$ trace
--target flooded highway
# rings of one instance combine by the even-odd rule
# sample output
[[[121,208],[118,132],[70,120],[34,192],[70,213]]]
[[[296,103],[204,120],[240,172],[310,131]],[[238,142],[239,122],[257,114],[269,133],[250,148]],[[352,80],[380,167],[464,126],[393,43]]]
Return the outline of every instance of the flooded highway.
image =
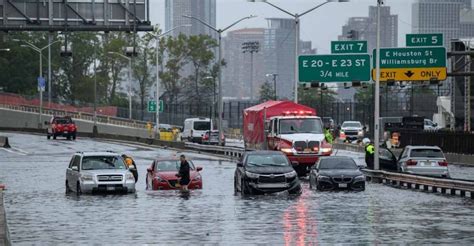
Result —
[[[354,244],[432,244],[437,243],[474,244],[474,200],[470,199],[393,188],[379,184],[368,184],[365,192],[321,192],[309,190],[308,182],[304,181],[304,193],[294,198],[284,194],[248,197],[234,196],[233,183],[235,163],[214,157],[183,152],[198,165],[202,167],[204,189],[191,192],[189,196],[182,196],[178,191],[145,191],[145,175],[147,167],[155,157],[175,155],[175,151],[136,145],[96,141],[91,139],[79,139],[75,142],[62,140],[57,141],[49,140],[44,136],[2,133],[10,138],[10,142],[14,149],[8,150],[0,149],[0,182],[6,184],[8,189],[5,193],[5,204],[12,242],[16,245],[47,244],[215,244],[233,245],[248,244],[292,245],[349,243]],[[136,194],[124,195],[66,195],[64,185],[66,168],[73,153],[77,151],[87,151],[108,150],[129,154],[136,159],[139,175]],[[471,178],[473,168],[468,169],[471,173],[455,167],[454,171]],[[353,154],[341,151],[339,155]],[[359,162],[361,156],[354,156]]]

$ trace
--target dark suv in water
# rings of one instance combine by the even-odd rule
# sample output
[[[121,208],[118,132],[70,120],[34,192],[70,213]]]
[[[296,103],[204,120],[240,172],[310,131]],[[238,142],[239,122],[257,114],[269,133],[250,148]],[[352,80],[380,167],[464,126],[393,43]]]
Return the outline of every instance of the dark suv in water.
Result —
[[[251,152],[246,152],[237,165],[234,178],[234,189],[236,193],[241,191],[242,195],[257,194],[272,193],[286,191],[291,194],[301,194],[301,184],[294,169],[290,163],[289,159],[281,152],[277,151],[253,151]]]
[[[333,156],[329,157],[323,157],[313,166],[310,172],[310,188],[315,188],[319,190],[350,189],[360,191],[365,190],[365,177],[353,159],[349,157],[337,156]]]

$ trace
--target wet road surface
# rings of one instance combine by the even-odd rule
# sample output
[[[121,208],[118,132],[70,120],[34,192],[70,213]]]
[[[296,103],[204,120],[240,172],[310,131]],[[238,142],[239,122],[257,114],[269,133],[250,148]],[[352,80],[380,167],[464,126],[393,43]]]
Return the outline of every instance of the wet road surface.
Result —
[[[204,190],[192,191],[188,198],[175,191],[146,191],[144,179],[146,168],[154,157],[174,155],[176,151],[160,150],[136,145],[99,142],[89,139],[79,139],[75,142],[61,140],[57,141],[47,140],[42,136],[2,133],[9,136],[12,146],[17,148],[9,151],[0,150],[0,182],[7,184],[5,202],[11,235],[14,245],[49,244],[216,244],[234,245],[243,244],[267,244],[278,245],[351,243],[349,244],[401,243],[424,244],[441,243],[474,244],[474,201],[470,199],[397,189],[378,184],[368,184],[366,192],[320,192],[309,190],[308,183],[304,181],[304,193],[298,197],[290,197],[285,194],[243,198],[233,194],[233,183],[234,163],[216,158],[195,154],[189,154],[203,170]],[[136,160],[140,174],[136,195],[64,195],[65,170],[72,154],[80,150],[111,150],[132,155]]]

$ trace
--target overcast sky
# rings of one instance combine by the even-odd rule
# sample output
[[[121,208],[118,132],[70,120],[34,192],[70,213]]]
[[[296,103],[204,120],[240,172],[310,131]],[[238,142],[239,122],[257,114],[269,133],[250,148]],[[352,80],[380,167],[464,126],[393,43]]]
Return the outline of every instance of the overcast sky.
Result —
[[[313,48],[317,48],[320,54],[330,53],[330,41],[337,40],[338,35],[340,35],[342,26],[346,23],[349,17],[363,17],[368,16],[368,6],[372,5],[376,5],[377,0],[352,0],[347,3],[330,3],[302,17],[301,24],[301,40],[311,40],[313,43]],[[228,26],[238,19],[252,14],[259,16],[253,19],[244,21],[231,29],[232,30],[249,27],[268,27],[265,18],[274,17],[291,17],[264,3],[251,3],[246,0],[217,0],[217,27],[220,28]],[[405,40],[405,34],[411,32],[411,6],[414,0],[385,0],[385,5],[390,6],[392,14],[398,15],[399,21],[399,46],[404,46]],[[301,13],[325,1],[323,0],[268,0],[274,4],[293,13]],[[151,18],[152,24],[159,24],[164,28],[164,0],[150,0],[151,4]]]

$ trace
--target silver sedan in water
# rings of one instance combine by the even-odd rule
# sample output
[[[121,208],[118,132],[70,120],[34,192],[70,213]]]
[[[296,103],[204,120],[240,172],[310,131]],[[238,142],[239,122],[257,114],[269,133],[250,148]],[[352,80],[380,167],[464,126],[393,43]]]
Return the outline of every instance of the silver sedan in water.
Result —
[[[415,146],[407,145],[401,154],[397,166],[399,171],[404,173],[422,175],[439,177],[443,177],[450,178],[448,167],[448,163],[442,151],[439,147],[435,146]]]
[[[66,192],[74,191],[78,194],[84,193],[103,192],[118,192],[131,193],[135,192],[135,180],[133,175],[126,166],[123,159],[119,154],[111,152],[77,152],[72,158],[66,172]]]

